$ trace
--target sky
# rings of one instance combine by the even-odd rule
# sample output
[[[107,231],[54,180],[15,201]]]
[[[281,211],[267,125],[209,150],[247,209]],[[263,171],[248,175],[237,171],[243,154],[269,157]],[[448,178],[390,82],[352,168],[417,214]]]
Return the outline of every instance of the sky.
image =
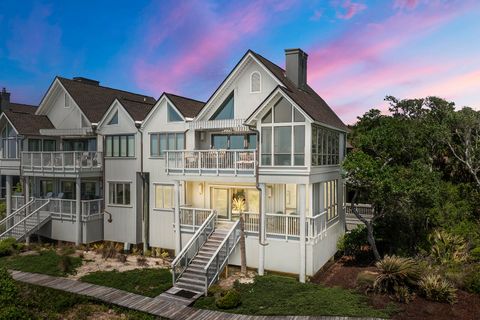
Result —
[[[38,104],[56,75],[67,77],[81,76],[99,80],[102,85],[150,95],[157,98],[165,91],[206,101],[248,49],[252,49],[279,65],[284,67],[284,48],[300,48],[308,53],[308,82],[327,102],[346,124],[350,124],[372,107],[386,111],[385,95],[392,95],[398,98],[417,98],[435,95],[455,102],[457,107],[466,106],[480,109],[480,0],[322,0],[302,1],[288,0],[238,1],[188,0],[181,1],[111,0],[59,1],[0,0],[0,86],[10,91],[14,102]]]

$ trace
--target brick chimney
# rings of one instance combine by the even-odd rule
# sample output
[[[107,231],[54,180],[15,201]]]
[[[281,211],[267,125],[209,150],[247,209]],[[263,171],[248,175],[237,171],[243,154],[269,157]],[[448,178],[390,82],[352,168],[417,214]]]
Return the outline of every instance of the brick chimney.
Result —
[[[299,89],[305,89],[307,84],[307,60],[308,56],[305,52],[298,48],[293,49],[285,49],[286,65],[286,74],[287,78],[291,80]]]
[[[2,112],[8,109],[10,104],[10,93],[6,91],[6,89],[7,88],[3,87],[0,93],[0,112]]]

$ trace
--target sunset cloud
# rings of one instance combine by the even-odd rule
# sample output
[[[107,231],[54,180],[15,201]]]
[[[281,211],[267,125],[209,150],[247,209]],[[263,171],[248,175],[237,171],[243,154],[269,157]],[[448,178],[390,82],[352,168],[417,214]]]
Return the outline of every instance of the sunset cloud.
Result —
[[[337,17],[348,20],[352,18],[359,13],[366,9],[367,7],[365,4],[356,2],[352,2],[351,0],[345,0],[340,6],[343,8],[344,12],[337,14]]]

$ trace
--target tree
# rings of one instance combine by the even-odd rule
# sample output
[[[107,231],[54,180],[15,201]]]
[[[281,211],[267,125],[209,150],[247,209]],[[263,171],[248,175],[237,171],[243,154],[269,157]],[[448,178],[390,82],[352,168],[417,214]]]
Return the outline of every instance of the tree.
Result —
[[[240,245],[241,270],[242,274],[246,275],[247,271],[246,256],[245,231],[245,217],[244,213],[246,208],[245,199],[242,197],[234,197],[232,205],[233,210],[238,211],[240,216],[239,218],[240,230],[240,237],[239,241]]]

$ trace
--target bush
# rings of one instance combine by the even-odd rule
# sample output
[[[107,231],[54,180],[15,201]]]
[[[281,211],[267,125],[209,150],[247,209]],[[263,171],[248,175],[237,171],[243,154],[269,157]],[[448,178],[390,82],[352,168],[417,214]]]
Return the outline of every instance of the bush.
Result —
[[[413,259],[409,258],[398,257],[393,255],[394,256],[385,256],[382,260],[377,262],[376,265],[380,272],[374,283],[375,290],[379,292],[387,292],[394,293],[396,287],[409,286],[413,286],[419,277],[419,269],[416,263]]]
[[[17,251],[19,247],[18,248],[17,242],[15,238],[7,238],[0,241],[0,257],[3,256],[7,256],[12,254]]]
[[[478,268],[472,272],[468,275],[466,276],[464,284],[466,290],[470,292],[480,294],[480,268]]]
[[[137,259],[137,265],[143,267],[148,266],[147,259],[143,256],[138,256]]]
[[[231,309],[236,307],[240,305],[241,303],[241,299],[240,295],[237,290],[233,289],[230,289],[226,291],[219,294],[217,294],[215,301],[216,306],[221,309]]]
[[[363,225],[358,225],[357,227],[349,232],[344,234],[339,240],[337,244],[338,250],[342,252],[344,255],[356,257],[354,258],[359,259],[365,258],[365,254],[369,251],[364,248],[368,246],[367,235],[367,228]]]
[[[408,304],[410,302],[414,300],[415,294],[411,292],[409,288],[405,286],[398,286],[394,288],[394,294],[395,300],[397,300],[399,302]]]
[[[435,230],[429,237],[430,242],[431,246],[430,256],[437,262],[441,264],[454,263],[461,263],[466,261],[468,257],[467,244],[463,238],[457,235],[451,234],[445,231]]]
[[[456,290],[450,282],[444,279],[440,276],[436,274],[430,274],[422,277],[418,283],[420,293],[428,300],[439,302],[443,302],[454,303],[456,299]]]
[[[367,289],[373,288],[376,279],[378,275],[379,274],[369,271],[361,271],[357,276],[356,283],[359,287]]]
[[[117,260],[122,263],[126,263],[127,259],[127,255],[123,254],[121,254],[121,253],[117,255]]]
[[[102,255],[102,259],[103,258],[106,260],[110,258],[115,258],[117,255],[117,249],[115,245],[115,243],[111,242],[106,245],[103,246],[101,250]]]
[[[70,274],[74,272],[75,270],[73,258],[69,256],[64,254],[59,257],[58,267],[60,271],[64,274]]]
[[[225,290],[222,287],[216,284],[213,285],[209,287],[207,292],[209,296],[215,296],[222,293]]]
[[[477,247],[473,249],[470,252],[470,257],[473,261],[478,262],[480,262],[480,247]]]

